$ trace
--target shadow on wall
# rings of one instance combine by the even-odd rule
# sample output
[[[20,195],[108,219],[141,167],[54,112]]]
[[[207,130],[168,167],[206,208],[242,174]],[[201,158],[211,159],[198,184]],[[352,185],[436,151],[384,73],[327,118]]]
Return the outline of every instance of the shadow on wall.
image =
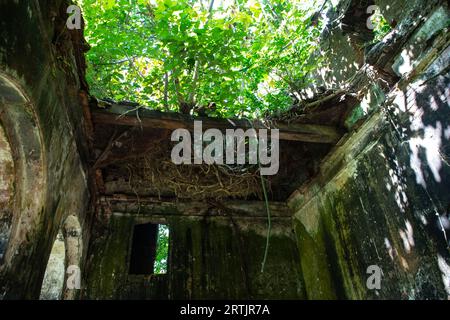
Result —
[[[399,139],[408,149],[410,156],[409,166],[413,171],[416,184],[420,186],[432,203],[431,211],[436,215],[430,222],[425,215],[421,215],[420,219],[424,225],[432,225],[441,232],[441,239],[445,239],[446,243],[450,247],[450,224],[448,208],[450,204],[450,197],[448,189],[444,187],[450,179],[450,78],[447,67],[450,63],[450,48],[447,48],[437,60],[425,70],[424,75],[414,82],[408,85],[394,100],[389,112],[396,118],[398,124],[395,128],[399,135]],[[405,68],[410,71],[412,70],[410,65],[414,59],[414,50],[405,50],[401,56],[401,62],[397,66],[398,73]],[[406,197],[398,195],[398,201],[400,208],[408,204]]]
[[[439,59],[426,70],[421,78],[407,85],[403,90],[398,92],[393,102],[389,108],[389,115],[398,137],[399,145],[394,147],[399,153],[403,153],[409,156],[405,161],[395,160],[390,164],[389,175],[385,180],[387,191],[393,193],[400,213],[405,214],[412,213],[412,220],[404,218],[404,227],[398,230],[403,253],[401,255],[393,244],[394,239],[385,238],[385,246],[392,261],[400,257],[400,264],[404,270],[417,269],[413,259],[407,258],[414,256],[413,250],[420,253],[424,245],[423,231],[435,240],[437,253],[428,246],[426,255],[430,255],[441,273],[442,283],[447,294],[450,298],[450,266],[448,257],[450,245],[450,195],[449,191],[450,171],[450,77],[448,73],[441,73],[448,65],[450,52],[448,48],[441,57],[445,62]],[[417,273],[417,279],[421,278]]]
[[[336,149],[321,167],[321,175],[303,192],[291,198],[291,205],[296,207],[297,233],[308,298],[331,299],[336,297],[346,299],[447,299],[450,295],[450,79],[449,71],[450,51],[448,44],[448,9],[435,8],[419,28],[402,31],[409,40],[384,60],[380,60],[396,77],[396,85],[390,88],[385,101],[375,101],[374,113]],[[380,288],[370,289],[367,285],[367,268],[376,265],[383,271]],[[393,66],[390,58],[396,59]]]

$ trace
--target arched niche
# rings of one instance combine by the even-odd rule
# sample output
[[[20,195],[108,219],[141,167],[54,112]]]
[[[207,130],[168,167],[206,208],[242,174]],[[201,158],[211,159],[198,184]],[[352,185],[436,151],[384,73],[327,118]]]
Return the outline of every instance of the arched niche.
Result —
[[[4,158],[2,166],[11,168],[13,174],[3,174],[2,178],[7,181],[7,185],[12,187],[5,192],[5,188],[1,190],[4,196],[3,203],[8,203],[8,210],[1,213],[2,217],[0,222],[2,233],[1,245],[2,257],[0,261],[0,271],[6,270],[13,264],[13,260],[25,254],[22,249],[24,245],[29,245],[32,240],[43,211],[45,195],[45,185],[44,154],[41,131],[33,104],[19,83],[15,78],[0,70],[0,124],[1,128],[0,137],[0,153]]]
[[[66,269],[66,249],[65,240],[62,232],[60,231],[57,236],[52,247],[52,248],[46,268],[39,298],[42,300],[60,300],[63,296],[63,292]]]

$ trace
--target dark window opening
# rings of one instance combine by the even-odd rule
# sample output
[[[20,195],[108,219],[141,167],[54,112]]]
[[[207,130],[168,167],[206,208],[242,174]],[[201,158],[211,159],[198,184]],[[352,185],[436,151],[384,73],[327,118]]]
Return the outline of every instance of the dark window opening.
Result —
[[[169,230],[167,225],[147,223],[148,224],[143,224],[135,225],[133,235],[131,251],[129,274],[141,275],[160,274],[167,272]]]

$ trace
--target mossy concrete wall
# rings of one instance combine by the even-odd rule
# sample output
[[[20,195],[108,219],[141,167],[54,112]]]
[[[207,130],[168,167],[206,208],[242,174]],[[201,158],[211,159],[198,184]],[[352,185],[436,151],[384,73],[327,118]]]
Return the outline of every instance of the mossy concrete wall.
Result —
[[[128,275],[128,268],[132,234],[134,224],[152,221],[159,223],[150,217],[136,217],[113,215],[108,226],[103,235],[94,241],[90,251],[88,287],[83,298],[90,299],[267,299],[301,299],[305,297],[298,254],[290,218],[274,219],[269,251],[264,273],[260,272],[264,254],[266,239],[266,221],[262,219],[235,218],[231,220],[227,217],[169,217],[163,222],[168,224],[170,229],[170,240],[168,272],[164,275],[142,276]]]
[[[449,190],[450,169],[440,173],[445,182],[425,189],[417,185],[415,173],[410,167],[411,154],[408,146],[403,144],[387,129],[377,134],[378,139],[356,154],[352,149],[356,147],[350,143],[335,152],[346,153],[354,157],[345,161],[335,175],[329,180],[311,186],[308,193],[292,198],[292,204],[296,209],[295,222],[303,274],[308,298],[313,299],[376,299],[421,299],[446,298],[445,268],[441,269],[443,263],[448,263],[449,254],[445,237],[439,227],[438,213],[447,222],[446,207],[450,202],[450,196],[441,192],[442,189]],[[380,290],[370,290],[365,284],[370,275],[366,270],[372,265],[378,265],[383,272]],[[355,141],[362,137],[354,137]]]
[[[76,58],[82,56],[78,46],[71,41],[72,34],[65,30],[66,10],[70,3],[62,0],[34,1],[0,1],[0,68],[1,84],[0,88],[1,122],[10,141],[16,169],[16,192],[14,196],[15,210],[4,263],[0,267],[0,298],[10,299],[25,298],[38,298],[46,265],[54,240],[65,218],[69,215],[76,215],[85,228],[84,237],[88,235],[86,225],[86,208],[89,202],[85,162],[87,154],[83,115],[79,100],[81,66],[77,65]]]
[[[309,299],[447,299],[450,295],[450,130],[450,77],[448,71],[450,60],[449,42],[446,29],[450,17],[447,5],[437,5],[430,13],[428,18],[405,42],[404,49],[391,61],[400,79],[396,86],[380,94],[380,87],[372,86],[363,94],[367,97],[376,96],[370,105],[370,112],[352,112],[360,120],[358,126],[348,125],[354,130],[346,136],[323,162],[318,177],[292,195],[288,201],[295,214],[294,221],[306,294]],[[379,266],[382,271],[380,288],[372,288],[366,284],[371,274],[369,266]],[[358,108],[368,109],[362,103]]]

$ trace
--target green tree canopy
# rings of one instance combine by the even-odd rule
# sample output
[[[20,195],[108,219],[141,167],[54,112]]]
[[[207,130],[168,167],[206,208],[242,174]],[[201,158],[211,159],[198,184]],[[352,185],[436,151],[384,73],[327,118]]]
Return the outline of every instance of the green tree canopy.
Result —
[[[169,237],[169,226],[161,224],[158,227],[158,233],[157,246],[154,267],[154,274],[162,274],[167,272],[168,264]]]
[[[88,66],[88,78],[92,94],[98,97],[108,97],[117,100],[132,100],[154,109],[177,110],[187,113],[193,109],[204,110],[211,116],[242,116],[257,117],[268,111],[283,110],[292,105],[292,95],[307,86],[306,74],[317,66],[317,59],[312,59],[312,54],[318,47],[319,30],[317,24],[311,23],[311,16],[323,1],[287,0],[206,0],[85,0],[81,3],[86,21],[86,37],[92,48],[87,54]]]

